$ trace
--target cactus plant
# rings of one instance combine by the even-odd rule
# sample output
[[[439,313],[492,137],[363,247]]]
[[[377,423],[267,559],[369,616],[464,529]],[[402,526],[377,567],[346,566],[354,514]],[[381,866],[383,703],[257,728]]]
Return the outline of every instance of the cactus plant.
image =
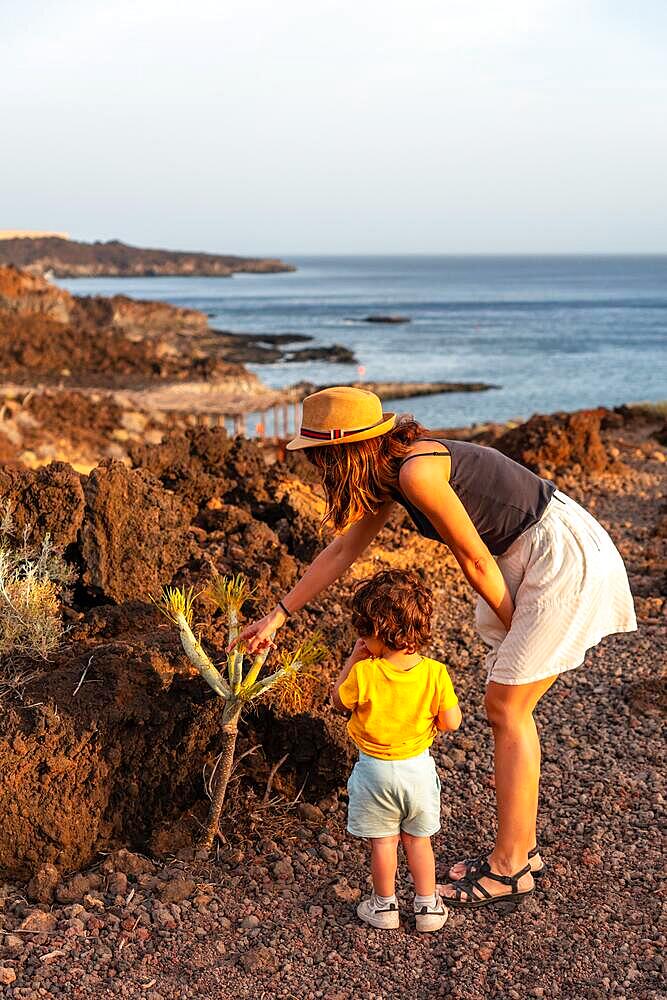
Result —
[[[244,708],[269,691],[292,688],[298,685],[299,674],[306,668],[322,660],[326,651],[317,637],[307,640],[291,651],[281,651],[279,658],[280,666],[273,672],[261,677],[270,650],[270,646],[254,656],[244,673],[245,650],[239,643],[227,654],[226,671],[220,672],[204,649],[193,628],[193,613],[197,596],[192,589],[166,587],[157,607],[177,626],[184,653],[223,703],[221,751],[211,780],[212,792],[209,814],[201,839],[201,846],[210,850],[219,832],[219,822],[233,765],[239,718]],[[242,605],[252,596],[246,578],[240,574],[235,576],[214,576],[202,595],[220,608],[227,620],[229,644],[236,642],[239,634]]]

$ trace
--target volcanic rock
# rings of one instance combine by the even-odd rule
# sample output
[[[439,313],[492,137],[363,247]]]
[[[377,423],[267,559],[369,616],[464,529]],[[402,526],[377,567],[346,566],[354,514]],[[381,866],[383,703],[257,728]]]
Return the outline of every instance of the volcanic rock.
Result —
[[[37,934],[47,932],[52,930],[56,927],[57,920],[56,915],[37,909],[28,914],[23,920],[19,926],[19,930]]]
[[[65,904],[81,902],[89,894],[92,889],[96,889],[100,887],[102,883],[101,877],[97,874],[85,875],[77,873],[57,888],[56,895],[58,902]]]
[[[82,555],[86,566],[83,582],[101,595],[118,602],[148,598],[157,594],[164,583],[169,582],[176,568],[184,561],[183,542],[184,527],[189,523],[191,511],[178,498],[164,489],[159,481],[145,470],[128,470],[121,462],[107,460],[89,475],[85,488],[86,511],[82,532]]]
[[[63,550],[76,540],[84,517],[84,494],[79,475],[66,463],[55,462],[50,465],[34,470],[16,469],[0,466],[0,495],[9,507],[14,525],[14,536],[22,537],[26,531],[29,543],[39,545],[48,532],[55,547]]]
[[[29,899],[35,902],[44,903],[50,903],[53,899],[54,893],[60,881],[60,875],[57,868],[52,865],[47,864],[40,867],[35,873],[26,888],[26,894]]]
[[[193,880],[184,878],[176,878],[167,882],[160,890],[160,896],[163,903],[180,903],[184,900],[189,899],[195,891],[196,885]]]
[[[410,318],[399,314],[372,314],[364,318],[364,322],[380,324],[404,324],[410,322]]]
[[[535,415],[526,422],[502,435],[493,442],[494,447],[538,474],[548,477],[579,469],[594,473],[602,471],[607,467],[609,460],[600,436],[601,418],[605,411],[598,409],[548,415]]]
[[[116,873],[122,874],[126,876],[134,876],[153,873],[155,869],[155,865],[147,858],[143,857],[124,848],[115,851],[105,859],[101,866],[101,870],[105,872]]]
[[[291,363],[320,360],[342,364],[357,364],[358,360],[353,351],[343,345],[336,344],[329,346],[306,348],[287,353],[284,360]]]

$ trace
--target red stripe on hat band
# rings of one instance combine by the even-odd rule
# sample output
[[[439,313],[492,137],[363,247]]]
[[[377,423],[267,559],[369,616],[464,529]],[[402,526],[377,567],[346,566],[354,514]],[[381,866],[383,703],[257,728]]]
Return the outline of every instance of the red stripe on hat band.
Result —
[[[323,432],[312,430],[302,428],[300,432],[301,436],[319,440],[331,440],[331,431]]]
[[[383,423],[387,418],[383,415],[382,419],[372,425],[361,428],[346,430],[338,428],[325,431],[320,431],[301,427],[300,436],[317,440],[334,440],[361,433],[374,428]]]

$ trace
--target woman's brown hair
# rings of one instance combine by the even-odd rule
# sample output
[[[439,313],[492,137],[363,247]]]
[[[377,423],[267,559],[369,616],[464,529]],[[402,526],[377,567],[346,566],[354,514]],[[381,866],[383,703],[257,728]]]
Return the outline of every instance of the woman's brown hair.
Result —
[[[376,513],[397,487],[400,464],[414,441],[428,431],[410,416],[400,417],[393,429],[378,437],[354,443],[320,446],[305,450],[306,456],[316,467],[320,473],[327,505],[322,524],[331,524],[339,533],[365,515]]]
[[[390,649],[414,652],[430,639],[433,608],[433,594],[415,571],[379,571],[370,580],[361,582],[355,590],[352,602],[352,625],[361,637],[374,636]]]

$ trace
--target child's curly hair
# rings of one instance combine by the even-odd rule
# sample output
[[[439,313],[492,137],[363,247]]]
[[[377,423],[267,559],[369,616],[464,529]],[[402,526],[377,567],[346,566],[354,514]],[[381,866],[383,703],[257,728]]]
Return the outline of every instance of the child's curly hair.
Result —
[[[430,639],[433,608],[433,594],[416,572],[390,570],[377,572],[370,580],[363,581],[356,587],[352,602],[352,623],[360,636],[376,636],[387,648],[414,652]]]

